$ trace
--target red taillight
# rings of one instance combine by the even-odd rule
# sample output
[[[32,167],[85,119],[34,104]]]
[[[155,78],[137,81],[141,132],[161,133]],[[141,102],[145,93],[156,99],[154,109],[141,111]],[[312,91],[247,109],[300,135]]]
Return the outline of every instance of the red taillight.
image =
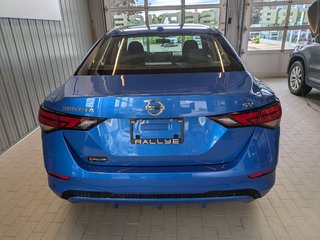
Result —
[[[281,106],[280,102],[277,102],[277,103],[270,106],[268,106],[264,108],[262,108],[261,112],[260,121],[260,125],[273,128],[279,126],[281,120],[282,112]]]
[[[273,172],[275,170],[273,169],[269,169],[269,170],[262,172],[251,174],[248,176],[250,179],[261,177]]]
[[[87,130],[97,125],[103,121],[106,119],[98,118],[92,118],[84,117],[80,116],[68,115],[62,113],[58,113],[45,108],[45,107],[41,106],[39,112],[39,122],[42,129],[46,132],[50,132],[61,129]]]
[[[214,121],[218,122],[227,127],[237,127],[254,126],[258,126],[270,128],[274,128],[280,125],[281,118],[282,112],[280,103],[281,102],[277,101],[273,103],[262,108],[250,110],[250,111],[241,112],[223,115],[215,116],[210,116],[209,118]]]

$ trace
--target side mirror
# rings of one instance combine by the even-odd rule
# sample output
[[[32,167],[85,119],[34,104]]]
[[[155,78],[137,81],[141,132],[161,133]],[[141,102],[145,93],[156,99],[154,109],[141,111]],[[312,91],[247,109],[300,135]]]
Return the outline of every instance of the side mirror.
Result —
[[[318,34],[319,36],[320,30],[320,1],[318,0],[315,2],[309,7],[308,12],[308,18],[309,20],[311,33],[313,38],[316,38]]]

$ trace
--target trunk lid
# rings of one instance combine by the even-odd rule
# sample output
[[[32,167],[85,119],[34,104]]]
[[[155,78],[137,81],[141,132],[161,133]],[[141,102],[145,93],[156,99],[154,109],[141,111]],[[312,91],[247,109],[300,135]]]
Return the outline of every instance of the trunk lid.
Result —
[[[235,160],[249,140],[253,133],[255,127],[232,129],[228,129],[210,120],[205,116],[216,115],[252,109],[262,106],[275,100],[274,95],[268,90],[263,88],[246,72],[230,72],[226,73],[197,73],[149,75],[103,76],[73,76],[63,87],[49,95],[45,102],[46,107],[55,111],[69,114],[104,118],[108,119],[89,131],[74,131],[66,130],[62,131],[66,141],[81,160],[93,164],[89,161],[89,157],[105,157],[107,161],[93,163],[114,166],[163,166],[222,164]],[[147,112],[146,106],[153,100],[161,102],[165,108],[159,116],[154,116]],[[148,142],[148,144],[137,144],[132,141],[137,138],[146,139],[179,139],[179,142],[167,144],[159,142]]]
[[[113,118],[152,118],[145,109],[146,105],[150,100],[155,99],[162,101],[165,105],[166,110],[161,114],[161,118],[168,118],[202,116],[215,115],[238,111],[246,110],[259,107],[275,100],[274,94],[270,94],[268,88],[263,92],[261,88],[247,72],[228,72],[226,73],[197,73],[152,75],[100,76],[74,76],[69,79],[66,84],[48,96],[45,101],[45,106],[53,110],[70,114],[98,117]]]

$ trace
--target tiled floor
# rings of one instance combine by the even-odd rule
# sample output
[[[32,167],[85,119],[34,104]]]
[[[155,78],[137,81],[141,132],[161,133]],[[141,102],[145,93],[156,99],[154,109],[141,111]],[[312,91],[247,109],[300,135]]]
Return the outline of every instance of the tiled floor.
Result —
[[[276,184],[272,191],[265,197],[249,204],[234,202],[209,204],[204,210],[197,205],[164,206],[160,211],[151,206],[121,206],[117,209],[113,209],[111,205],[86,203],[71,204],[56,197],[48,188],[41,155],[40,138],[39,130],[35,132],[13,148],[0,156],[0,239],[29,239],[33,240],[42,239],[142,239],[198,239],[320,239],[320,114],[307,106],[304,99],[289,94],[284,79],[270,79],[266,82],[276,91],[282,102],[283,108],[283,115],[280,158]],[[320,91],[314,91],[309,96],[311,103],[320,111]]]

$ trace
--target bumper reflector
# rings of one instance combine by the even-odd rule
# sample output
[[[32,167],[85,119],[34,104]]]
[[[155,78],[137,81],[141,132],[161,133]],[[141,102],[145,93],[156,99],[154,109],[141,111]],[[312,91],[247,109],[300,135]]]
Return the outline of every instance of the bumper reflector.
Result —
[[[252,179],[264,176],[268,174],[273,172],[275,169],[270,169],[268,170],[263,172],[251,174],[248,176],[251,180]]]
[[[62,175],[60,174],[54,173],[50,171],[47,171],[48,174],[54,177],[64,180],[68,180],[72,177]]]

